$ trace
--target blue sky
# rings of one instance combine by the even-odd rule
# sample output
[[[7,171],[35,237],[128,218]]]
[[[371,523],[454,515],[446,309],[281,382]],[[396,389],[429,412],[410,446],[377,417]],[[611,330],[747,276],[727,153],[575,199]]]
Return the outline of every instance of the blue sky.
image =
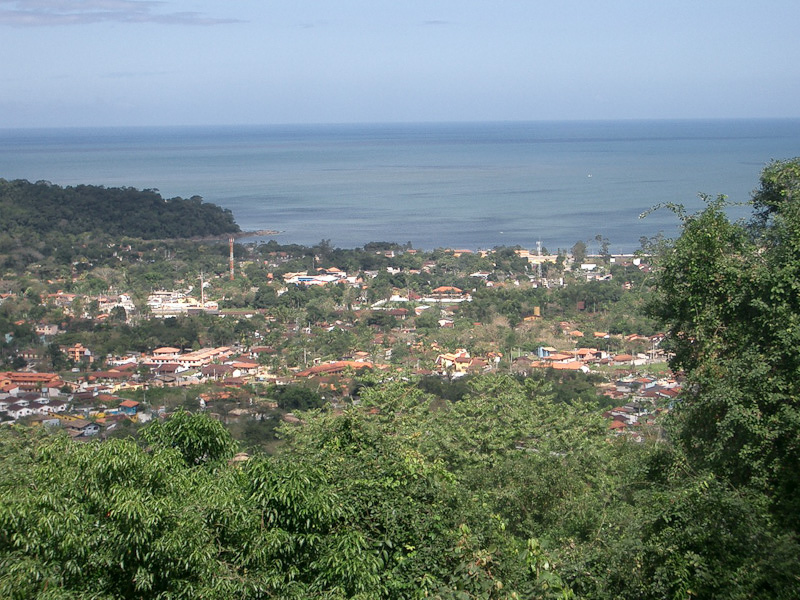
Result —
[[[240,0],[0,0],[0,127],[90,126],[601,119],[800,117],[800,4],[797,0],[731,1],[704,0],[648,2],[641,0]]]

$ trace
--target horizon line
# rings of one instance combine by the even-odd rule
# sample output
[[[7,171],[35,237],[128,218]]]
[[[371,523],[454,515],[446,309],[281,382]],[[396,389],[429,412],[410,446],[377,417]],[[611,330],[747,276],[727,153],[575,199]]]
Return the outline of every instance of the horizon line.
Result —
[[[551,119],[442,120],[375,121],[285,122],[259,123],[147,124],[135,124],[121,125],[117,124],[89,125],[12,126],[0,126],[0,131],[65,130],[140,129],[177,129],[218,128],[232,129],[236,128],[309,127],[334,127],[357,126],[367,127],[392,126],[457,125],[543,124],[552,123],[633,123],[680,122],[689,123],[693,122],[792,121],[800,121],[800,116],[788,117],[667,117],[645,118],[641,117],[619,118],[575,118]]]

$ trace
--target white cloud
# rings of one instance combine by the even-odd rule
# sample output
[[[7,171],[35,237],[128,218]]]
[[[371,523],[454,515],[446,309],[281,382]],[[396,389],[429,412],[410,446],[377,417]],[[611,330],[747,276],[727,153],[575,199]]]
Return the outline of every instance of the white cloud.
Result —
[[[0,0],[0,25],[8,25],[25,27],[69,25],[80,25],[107,22],[136,23],[152,23],[174,25],[213,25],[240,22],[235,19],[214,18],[198,12],[171,12],[161,9],[168,9],[169,2],[146,0]]]

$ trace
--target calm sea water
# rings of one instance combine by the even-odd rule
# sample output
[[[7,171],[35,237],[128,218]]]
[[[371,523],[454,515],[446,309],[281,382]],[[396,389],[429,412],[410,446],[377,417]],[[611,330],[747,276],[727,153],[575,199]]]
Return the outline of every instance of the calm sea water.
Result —
[[[411,242],[417,248],[453,247],[474,249],[517,244],[533,249],[538,239],[549,249],[569,248],[578,240],[589,241],[590,250],[598,233],[609,239],[612,252],[629,252],[638,248],[641,236],[675,235],[678,221],[665,209],[640,220],[639,214],[658,203],[675,202],[699,209],[698,193],[725,194],[734,202],[746,202],[757,185],[760,171],[770,160],[800,156],[800,120],[721,120],[717,121],[655,121],[223,127],[0,130],[0,178],[46,180],[63,185],[84,183],[157,189],[166,197],[197,195],[231,210],[243,230],[278,230],[280,243],[312,244],[328,238],[337,247],[357,247],[371,241]],[[750,214],[747,207],[731,209],[734,217]]]

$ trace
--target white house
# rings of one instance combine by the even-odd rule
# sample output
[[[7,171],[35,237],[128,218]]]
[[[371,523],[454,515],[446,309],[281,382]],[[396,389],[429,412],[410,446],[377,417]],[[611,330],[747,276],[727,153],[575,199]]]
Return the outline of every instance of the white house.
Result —
[[[7,413],[12,419],[17,420],[27,416],[34,414],[34,410],[29,406],[27,402],[18,402],[11,405],[7,407]]]

